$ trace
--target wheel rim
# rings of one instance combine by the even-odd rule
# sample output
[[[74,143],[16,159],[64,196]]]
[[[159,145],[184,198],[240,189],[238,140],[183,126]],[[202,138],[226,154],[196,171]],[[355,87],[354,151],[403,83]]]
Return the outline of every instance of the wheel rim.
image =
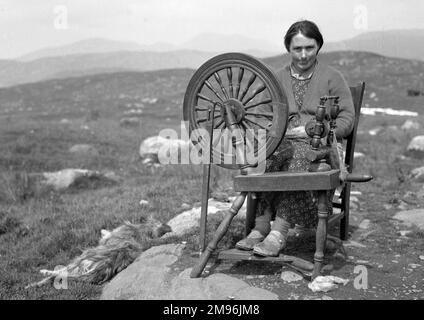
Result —
[[[236,124],[242,136],[245,150],[255,159],[265,159],[271,155],[278,146],[286,131],[288,115],[287,98],[282,86],[271,69],[258,60],[248,55],[237,53],[228,53],[214,57],[202,65],[195,73],[191,79],[187,88],[183,104],[184,120],[189,122],[189,131],[193,143],[200,144],[203,150],[208,149],[207,141],[200,138],[195,129],[208,129],[210,124],[208,118],[211,108],[215,103],[215,111],[213,115],[214,131],[212,153],[213,163],[226,168],[237,169],[243,167],[247,163],[237,163],[235,156],[235,147],[230,128],[235,128],[230,124]],[[257,136],[260,131],[266,134],[263,141]],[[229,121],[229,112],[233,121]]]

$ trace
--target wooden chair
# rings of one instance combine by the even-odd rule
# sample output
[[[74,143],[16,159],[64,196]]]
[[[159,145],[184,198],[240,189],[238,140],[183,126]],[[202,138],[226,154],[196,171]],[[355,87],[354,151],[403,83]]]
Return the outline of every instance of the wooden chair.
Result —
[[[248,260],[257,260],[287,263],[300,271],[309,271],[312,279],[321,274],[324,261],[325,244],[327,239],[327,228],[335,223],[340,222],[340,238],[345,241],[348,235],[349,219],[349,206],[351,186],[351,182],[365,182],[371,180],[370,176],[352,174],[356,136],[360,113],[365,87],[365,83],[363,82],[350,88],[356,112],[353,131],[346,139],[345,163],[349,172],[343,188],[340,194],[340,199],[333,203],[333,207],[340,208],[340,213],[328,217],[326,199],[327,191],[339,187],[341,183],[339,178],[340,170],[333,170],[322,172],[272,172],[259,175],[239,175],[234,178],[234,190],[240,192],[240,196],[235,201],[206,249],[202,254],[199,264],[193,268],[191,277],[198,277],[203,270],[210,255],[219,241],[228,229],[230,223],[247,197],[246,228],[246,236],[254,226],[256,206],[256,192],[317,190],[318,196],[318,224],[316,232],[316,251],[314,255],[314,264],[298,258],[281,254],[277,257],[256,257],[252,253],[235,249],[220,252],[217,259]]]

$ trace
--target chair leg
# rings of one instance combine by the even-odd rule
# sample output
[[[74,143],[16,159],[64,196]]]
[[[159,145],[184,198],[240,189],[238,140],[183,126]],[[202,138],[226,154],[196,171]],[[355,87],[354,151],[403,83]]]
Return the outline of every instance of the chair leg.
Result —
[[[323,266],[324,260],[325,245],[327,237],[328,208],[327,207],[327,192],[324,190],[320,190],[318,193],[318,219],[319,217],[318,224],[316,234],[316,251],[314,255],[314,270],[312,276],[312,280],[321,274],[321,270]]]
[[[342,209],[344,212],[343,218],[340,221],[340,239],[344,241],[345,239],[346,241],[348,237],[349,223],[349,217],[350,201],[350,197],[351,183],[347,182],[342,192]]]
[[[226,216],[217,229],[212,240],[210,242],[205,250],[200,257],[199,262],[192,270],[190,276],[192,278],[196,278],[200,276],[206,265],[209,259],[211,254],[216,248],[218,243],[223,237],[227,232],[232,220],[238,212],[242,206],[246,198],[247,194],[246,192],[242,192],[234,201],[231,207],[227,212]]]
[[[256,214],[257,202],[256,193],[249,192],[247,197],[246,212],[245,236],[249,235],[249,234],[254,227],[255,220]]]

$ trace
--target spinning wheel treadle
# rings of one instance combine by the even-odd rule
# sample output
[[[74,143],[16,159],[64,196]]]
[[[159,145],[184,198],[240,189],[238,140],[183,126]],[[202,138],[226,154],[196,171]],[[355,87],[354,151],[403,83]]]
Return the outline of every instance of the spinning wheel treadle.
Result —
[[[208,143],[196,129],[214,130],[211,152],[213,163],[225,168],[236,169],[243,167],[246,163],[236,162],[237,147],[232,134],[236,131],[240,132],[239,142],[245,153],[249,152],[257,159],[265,159],[271,155],[277,147],[284,135],[286,130],[288,117],[288,107],[286,95],[282,87],[272,70],[258,60],[248,55],[239,53],[226,53],[215,57],[207,61],[195,72],[188,85],[183,104],[184,120],[189,122],[189,130],[193,143],[200,143],[201,149],[209,149]],[[265,143],[259,143],[257,136],[259,130],[266,130]]]

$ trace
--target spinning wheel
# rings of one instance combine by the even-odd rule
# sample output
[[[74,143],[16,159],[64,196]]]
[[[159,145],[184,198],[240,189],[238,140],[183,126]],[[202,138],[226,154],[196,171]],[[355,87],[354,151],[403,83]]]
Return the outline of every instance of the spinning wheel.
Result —
[[[213,163],[229,169],[242,169],[249,166],[253,166],[269,157],[275,150],[285,135],[288,118],[288,103],[282,86],[272,71],[259,61],[248,55],[237,53],[229,53],[214,57],[201,66],[195,73],[189,83],[184,99],[184,120],[189,122],[189,129],[192,142],[201,146],[201,151],[211,151],[208,155]],[[260,192],[317,191],[318,222],[316,234],[316,249],[313,263],[302,261],[295,257],[280,255],[279,259],[286,262],[290,260],[292,266],[310,270],[312,279],[319,275],[324,264],[324,255],[329,219],[327,207],[327,191],[342,185],[339,169],[331,169],[326,162],[331,148],[338,110],[338,96],[323,96],[317,110],[314,124],[308,128],[307,133],[312,139],[310,153],[307,158],[311,161],[312,172],[272,172],[259,175],[242,175],[234,177],[234,190],[240,192],[227,212],[209,244],[205,248],[205,241],[210,173],[210,162],[204,165],[202,193],[202,206],[200,226],[201,255],[198,263],[192,270],[190,277],[199,277],[212,253],[228,229],[231,222],[249,194],[246,217],[246,225],[249,229],[255,213],[253,193]],[[340,206],[344,213],[331,219],[332,223],[341,219],[341,237],[345,239],[348,225],[350,182],[365,182],[371,180],[372,176],[360,176],[349,173],[344,180],[346,184],[342,192],[343,198]],[[355,112],[354,132],[347,138],[347,156],[344,162],[352,169],[356,132],[364,90],[364,84],[352,89]],[[325,99],[332,99],[336,101],[335,111],[326,117]],[[247,161],[247,154],[254,155],[257,163]],[[331,118],[330,129],[326,131],[324,122]],[[327,134],[327,145],[321,145],[321,138]],[[261,131],[265,133],[263,141],[259,138]],[[251,256],[243,255],[243,259],[252,260]]]
[[[286,130],[288,115],[288,106],[286,96],[281,85],[272,71],[261,62],[250,56],[239,53],[227,53],[215,57],[206,62],[195,72],[188,85],[184,99],[183,110],[184,120],[189,122],[189,130],[191,138],[194,143],[200,143],[202,150],[211,148],[211,156],[213,163],[226,168],[237,169],[247,165],[245,154],[250,152],[253,158],[264,160],[274,152],[284,135]],[[213,134],[212,142],[205,138],[201,131],[197,129],[204,129]],[[258,139],[261,129],[264,134],[264,140]]]

